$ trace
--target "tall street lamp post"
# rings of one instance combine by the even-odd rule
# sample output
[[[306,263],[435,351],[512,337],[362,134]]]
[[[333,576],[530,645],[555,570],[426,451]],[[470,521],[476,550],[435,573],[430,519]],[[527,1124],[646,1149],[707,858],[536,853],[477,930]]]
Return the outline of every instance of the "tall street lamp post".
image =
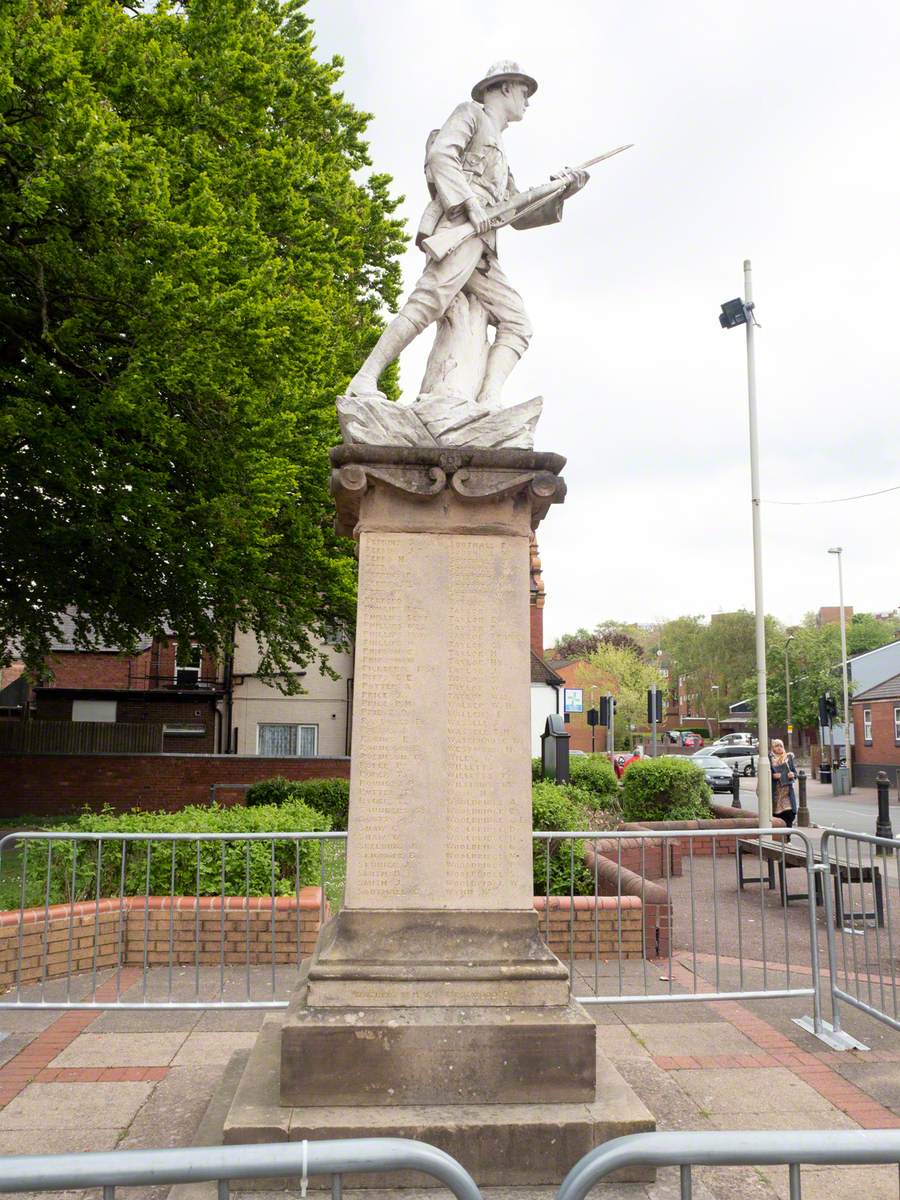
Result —
[[[750,456],[755,608],[755,643],[757,687],[758,734],[761,763],[757,787],[759,824],[761,828],[771,827],[772,814],[771,771],[761,768],[769,749],[768,726],[765,633],[762,576],[760,498],[754,331],[756,325],[752,295],[752,280],[750,259],[743,263],[745,292],[744,299],[737,298],[722,305],[719,320],[722,328],[733,328],[743,324],[746,330]]]
[[[843,720],[848,794],[852,794],[852,769],[849,716],[849,684],[846,639],[846,627],[842,573],[842,547],[829,548],[828,553],[836,555],[838,564],[840,620],[843,693]]]
[[[785,664],[786,709],[787,743],[788,754],[793,752],[793,732],[791,702],[791,685],[789,667],[788,649],[791,641],[795,640],[792,634],[787,637],[784,648]]]
[[[720,736],[720,685],[711,684],[711,690],[715,692],[716,700],[716,736]]]

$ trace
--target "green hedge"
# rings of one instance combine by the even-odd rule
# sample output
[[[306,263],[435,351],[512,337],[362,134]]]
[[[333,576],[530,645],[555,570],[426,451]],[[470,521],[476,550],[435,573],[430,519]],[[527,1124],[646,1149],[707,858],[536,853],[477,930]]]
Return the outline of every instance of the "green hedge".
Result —
[[[622,781],[622,810],[625,821],[686,820],[708,818],[714,815],[708,803],[711,792],[703,771],[689,760],[672,756],[653,759],[646,758],[633,762],[624,773]]]
[[[533,844],[533,886],[535,895],[569,895],[573,862],[575,876],[574,893],[579,894],[593,891],[593,882],[583,862],[584,841],[577,839],[556,839],[549,842],[550,852],[548,865],[547,841],[535,840]],[[592,793],[573,785],[560,785],[544,780],[532,785],[532,818],[534,831],[561,831],[586,829],[593,798]]]
[[[570,779],[571,783],[591,793],[594,800],[592,808],[607,808],[610,801],[614,801],[618,795],[619,783],[612,765],[605,755],[596,754],[588,756],[575,756],[570,758]]]
[[[299,887],[319,883],[320,846],[316,843],[276,841],[263,840],[252,842],[119,842],[111,840],[102,844],[102,855],[98,855],[98,842],[50,842],[50,904],[119,895],[124,871],[124,896],[156,895],[218,895],[224,890],[225,895],[269,895],[273,885],[276,895],[291,895]],[[263,833],[328,831],[330,819],[298,799],[289,799],[280,804],[251,807],[189,806],[175,813],[133,811],[120,816],[107,809],[99,813],[85,812],[78,819],[55,826],[55,831],[127,833]],[[46,897],[48,842],[29,843],[25,906],[44,905]],[[17,890],[14,904],[18,907],[20,894]]]
[[[297,799],[329,817],[332,829],[346,831],[349,811],[349,780],[334,778],[300,781],[291,781],[281,777],[273,777],[253,785],[246,794],[246,803],[248,807],[273,804],[278,805]]]

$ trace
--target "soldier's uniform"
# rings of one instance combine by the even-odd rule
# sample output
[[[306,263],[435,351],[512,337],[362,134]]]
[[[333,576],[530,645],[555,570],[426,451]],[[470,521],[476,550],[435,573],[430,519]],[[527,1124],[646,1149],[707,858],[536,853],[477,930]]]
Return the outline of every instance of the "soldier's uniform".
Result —
[[[499,129],[482,105],[473,100],[460,104],[429,141],[426,153],[426,177],[433,197],[422,215],[416,239],[417,245],[437,230],[466,221],[466,202],[474,198],[487,208],[516,195],[517,189],[509,168]],[[496,251],[496,230],[467,240],[440,261],[430,259],[401,312],[419,332],[443,315],[458,292],[474,295],[483,303],[496,330],[495,345],[507,345],[520,355],[527,347],[533,331],[519,294],[512,287],[500,267]],[[558,222],[562,215],[563,199],[556,197],[511,224],[520,229]]]

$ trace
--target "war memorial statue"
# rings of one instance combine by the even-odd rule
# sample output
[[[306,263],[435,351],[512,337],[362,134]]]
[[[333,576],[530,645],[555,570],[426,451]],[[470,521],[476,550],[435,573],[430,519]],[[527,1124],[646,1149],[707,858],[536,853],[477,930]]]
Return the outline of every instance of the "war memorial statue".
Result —
[[[231,1098],[222,1131],[225,1144],[368,1136],[413,1137],[445,1151],[469,1169],[480,1186],[556,1185],[579,1158],[605,1139],[654,1128],[653,1118],[598,1048],[595,1021],[571,994],[569,972],[544,939],[536,910],[532,826],[530,672],[530,568],[533,531],[566,494],[562,455],[532,449],[541,399],[503,408],[500,388],[529,342],[529,319],[496,259],[496,230],[509,222],[522,228],[559,220],[563,203],[588,180],[582,167],[523,193],[515,191],[500,137],[509,122],[521,119],[537,84],[511,61],[497,63],[428,143],[427,172],[433,195],[418,233],[429,263],[405,305],[337,404],[345,442],[329,451],[338,530],[358,543],[358,586],[346,870],[342,904],[321,927],[313,954],[303,962],[289,1006],[267,1018],[249,1058],[228,1074]],[[437,333],[424,384],[412,403],[392,403],[377,393],[378,375],[419,332],[435,322]],[[357,1178],[358,1186],[415,1186],[420,1180],[406,1174]]]
[[[502,136],[509,125],[522,120],[538,84],[512,60],[497,61],[471,89],[472,99],[458,105],[441,128],[428,137],[424,171],[431,197],[419,224],[415,243],[427,253],[426,267],[398,315],[391,321],[337,404],[345,441],[395,445],[474,444],[495,447],[531,447],[541,398],[503,410],[499,398],[505,381],[528,346],[533,332],[521,298],[501,269],[497,251],[497,229],[507,223],[520,230],[560,222],[565,201],[584,187],[590,177],[584,168],[564,169],[541,186],[519,193],[509,168]],[[411,405],[389,405],[378,389],[379,376],[421,332],[437,322],[435,343],[418,396]],[[487,339],[488,324],[496,329],[492,343]]]

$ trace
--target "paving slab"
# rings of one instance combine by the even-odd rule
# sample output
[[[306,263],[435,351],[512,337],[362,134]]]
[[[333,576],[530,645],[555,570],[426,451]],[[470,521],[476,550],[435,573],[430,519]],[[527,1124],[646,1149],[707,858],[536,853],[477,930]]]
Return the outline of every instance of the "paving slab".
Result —
[[[33,1040],[34,1034],[30,1033],[12,1033],[5,1035],[0,1043],[0,1066],[4,1065],[13,1058]]]
[[[0,1112],[0,1131],[33,1130],[40,1134],[50,1130],[112,1127],[112,1118],[120,1129],[127,1128],[155,1085],[151,1082],[93,1082],[89,1083],[31,1083]],[[22,1152],[41,1153],[40,1144]]]
[[[877,1167],[824,1167],[817,1169],[810,1167],[801,1167],[802,1200],[835,1200],[854,1197],[864,1200],[898,1200],[898,1172],[895,1166]],[[762,1170],[780,1200],[790,1200],[787,1167],[780,1170],[767,1166]]]
[[[77,1129],[51,1129],[0,1131],[0,1155],[10,1155],[26,1153],[54,1154],[106,1151],[116,1149],[122,1132],[120,1128],[84,1127]]]
[[[636,1022],[629,1025],[633,1034],[642,1041],[651,1055],[730,1055],[742,1053],[751,1054],[759,1050],[755,1043],[728,1022],[719,1020],[691,1025],[683,1023],[652,1023]]]
[[[853,1083],[886,1107],[900,1114],[900,1063],[882,1063],[866,1062],[860,1056],[852,1059],[848,1056],[846,1060],[841,1061],[834,1065],[834,1069],[846,1079]]]
[[[696,1103],[674,1080],[671,1073],[659,1067],[648,1058],[642,1059],[620,1059],[616,1064],[616,1068],[655,1117],[659,1130],[678,1131],[705,1131],[714,1127],[700,1111]]]
[[[646,1060],[649,1056],[647,1050],[629,1027],[622,1024],[598,1026],[596,1034],[596,1042],[598,1049],[610,1059],[617,1060],[624,1058],[637,1058]]]
[[[673,1001],[657,1002],[648,1001],[627,1005],[612,1005],[609,1010],[617,1016],[619,1020],[630,1025],[634,1023],[648,1024],[652,1023],[693,1025],[708,1023],[717,1023],[722,1020],[707,1003],[694,1001],[686,1002]]]
[[[186,1033],[131,1032],[127,1033],[101,1033],[87,1032],[80,1035],[50,1062],[50,1067],[168,1066],[187,1037]]]
[[[258,1032],[268,1014],[267,1010],[213,1009],[205,1012],[201,1015],[195,1027],[195,1032]]]
[[[194,1032],[184,1041],[173,1060],[173,1066],[220,1064],[224,1067],[236,1051],[253,1048],[258,1034],[251,1031],[233,1031],[231,1032]]]
[[[817,1092],[785,1068],[746,1068],[739,1070],[717,1069],[676,1070],[671,1073],[678,1085],[711,1117],[752,1113],[771,1114],[774,1129],[782,1113],[799,1112],[807,1115],[810,1128],[815,1128],[818,1116],[832,1112],[834,1107]]]
[[[11,1033],[34,1033],[41,1032],[59,1018],[61,1012],[57,1010],[50,1011],[23,1009],[19,1010],[3,1009],[0,1012],[0,1030]]]
[[[820,1130],[859,1129],[857,1122],[840,1110],[833,1107],[830,1112],[818,1110],[813,1114],[805,1112],[784,1112],[739,1113],[731,1112],[720,1115],[714,1115],[709,1118],[709,1127],[722,1131],[749,1130],[761,1131],[770,1130],[803,1130],[816,1129]]]
[[[218,1066],[189,1066],[172,1068],[166,1078],[158,1083],[129,1126],[120,1143],[120,1149],[151,1147],[165,1148],[196,1144],[195,1132],[216,1090],[221,1083],[224,1067]]]
[[[189,1032],[196,1027],[201,1019],[201,1015],[198,1011],[182,1010],[122,1010],[105,1012],[91,1025],[91,1032],[102,1033],[161,1032]]]

